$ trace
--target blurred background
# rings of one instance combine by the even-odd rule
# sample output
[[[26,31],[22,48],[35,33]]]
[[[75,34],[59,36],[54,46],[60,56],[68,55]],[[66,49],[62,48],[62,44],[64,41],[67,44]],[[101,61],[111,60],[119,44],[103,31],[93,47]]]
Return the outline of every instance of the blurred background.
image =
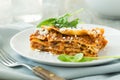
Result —
[[[55,17],[60,16],[64,14],[69,12],[71,13],[81,9],[82,8],[84,8],[84,10],[80,13],[74,16],[75,17],[77,17],[81,19],[81,21],[87,24],[98,24],[113,27],[119,29],[120,29],[120,0],[0,0],[0,23],[1,27],[2,25],[21,24],[37,25],[40,21],[45,19],[49,17]],[[19,27],[21,27],[20,25]]]

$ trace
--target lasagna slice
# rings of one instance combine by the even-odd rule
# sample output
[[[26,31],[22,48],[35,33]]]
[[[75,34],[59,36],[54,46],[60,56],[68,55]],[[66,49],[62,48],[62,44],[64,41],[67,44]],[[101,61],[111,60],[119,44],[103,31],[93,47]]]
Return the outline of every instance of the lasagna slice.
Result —
[[[104,48],[107,43],[107,41],[104,37],[103,35],[104,33],[104,29],[102,28],[83,29],[77,29],[63,28],[59,28],[52,26],[42,26],[42,27],[35,31],[35,33],[31,34],[30,37],[30,41],[31,47],[32,49],[36,49],[42,51],[50,52],[50,53],[59,55],[60,54],[74,55],[79,53],[83,53],[84,55],[85,56],[94,57],[98,56],[98,52],[103,48]]]

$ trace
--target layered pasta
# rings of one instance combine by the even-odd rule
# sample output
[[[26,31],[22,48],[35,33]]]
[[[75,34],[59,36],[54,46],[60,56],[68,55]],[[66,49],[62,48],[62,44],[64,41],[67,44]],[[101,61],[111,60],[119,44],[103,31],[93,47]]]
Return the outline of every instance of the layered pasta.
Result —
[[[54,26],[42,26],[41,28],[37,29],[34,33],[30,35],[30,44],[32,49],[34,50],[38,49],[37,50],[48,52],[52,54],[56,54],[57,55],[61,54],[74,55],[79,53],[83,53],[84,55],[85,56],[94,57],[98,56],[98,52],[103,48],[106,46],[107,42],[107,41],[104,36],[104,29],[102,28],[83,29],[76,29],[62,28],[58,28]]]

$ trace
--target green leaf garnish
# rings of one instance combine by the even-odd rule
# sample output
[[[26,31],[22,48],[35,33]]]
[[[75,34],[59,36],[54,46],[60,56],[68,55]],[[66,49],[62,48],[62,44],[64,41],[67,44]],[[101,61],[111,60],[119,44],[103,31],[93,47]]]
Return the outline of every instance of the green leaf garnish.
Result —
[[[56,20],[54,24],[54,26],[61,28],[64,27],[68,27],[69,25],[68,26],[69,23],[68,18],[72,15],[70,14],[65,14],[65,15],[57,19]]]
[[[79,54],[74,55],[76,56],[71,56],[64,54],[59,55],[58,58],[60,61],[67,62],[79,62],[83,57],[83,53],[79,53]]]
[[[41,27],[43,25],[49,26],[54,25],[54,24],[56,20],[56,18],[50,18],[48,19],[43,21],[37,25],[37,28]]]
[[[71,62],[71,59],[74,57],[64,54],[62,54],[58,56],[58,59],[64,62]]]
[[[84,57],[80,60],[80,62],[84,62],[96,60],[98,59],[95,57]]]
[[[107,56],[93,57],[85,57],[84,58],[83,53],[78,53],[80,54],[77,54],[73,56],[71,56],[64,54],[59,55],[58,58],[60,61],[67,62],[86,62],[100,59],[108,59],[113,58],[120,59],[120,56]]]
[[[81,61],[83,57],[83,53],[78,53],[80,54],[76,54],[73,59],[73,62],[77,62]]]
[[[37,25],[37,28],[39,28],[43,25],[48,26],[54,26],[59,28],[66,27],[67,28],[68,27],[72,27],[70,28],[75,27],[76,27],[79,22],[79,19],[78,18],[71,21],[69,21],[69,18],[74,15],[84,10],[82,9],[84,8],[81,9],[77,11],[72,14],[68,13],[60,17],[56,18],[50,18],[45,20],[41,22]]]

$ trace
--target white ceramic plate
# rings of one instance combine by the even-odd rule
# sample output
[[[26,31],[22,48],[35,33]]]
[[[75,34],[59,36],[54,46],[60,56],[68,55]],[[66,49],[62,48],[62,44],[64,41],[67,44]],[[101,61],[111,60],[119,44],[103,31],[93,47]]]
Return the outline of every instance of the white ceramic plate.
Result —
[[[12,48],[19,54],[20,54],[20,55],[38,62],[50,65],[59,66],[70,66],[68,67],[77,66],[86,66],[97,65],[109,62],[114,60],[116,59],[108,59],[96,60],[89,62],[77,62],[79,63],[73,62],[62,62],[57,59],[57,56],[50,55],[49,53],[43,52],[39,52],[31,50],[30,45],[29,38],[30,34],[32,34],[35,30],[35,28],[31,28],[26,30],[25,30],[18,33],[14,36],[12,38],[10,42]],[[81,24],[83,25],[79,25],[79,29],[81,27],[88,28],[97,27],[101,27],[105,29],[105,36],[108,41],[108,43],[106,47],[102,50],[101,51],[100,53],[99,51],[99,56],[113,56],[120,55],[120,43],[119,45],[120,37],[120,31],[115,29],[104,26],[99,25],[87,24]]]

